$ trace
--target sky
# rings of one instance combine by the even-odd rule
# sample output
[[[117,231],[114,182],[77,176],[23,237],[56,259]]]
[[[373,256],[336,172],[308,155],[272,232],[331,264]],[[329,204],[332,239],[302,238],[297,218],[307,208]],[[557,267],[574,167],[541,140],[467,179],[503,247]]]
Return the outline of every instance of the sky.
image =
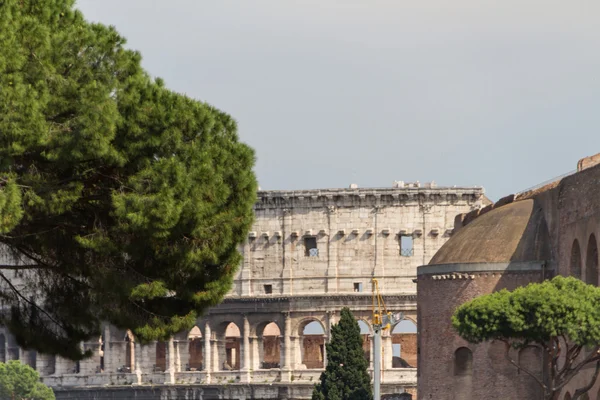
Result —
[[[282,190],[348,187],[352,182],[362,187],[391,187],[394,181],[436,182],[440,186],[483,186],[492,201],[576,169],[577,159],[600,152],[600,27],[599,1],[473,0],[78,0],[76,4],[88,20],[114,26],[128,40],[127,47],[142,52],[144,68],[153,76],[163,78],[170,89],[219,107],[237,120],[240,139],[256,150],[256,172],[262,190]]]

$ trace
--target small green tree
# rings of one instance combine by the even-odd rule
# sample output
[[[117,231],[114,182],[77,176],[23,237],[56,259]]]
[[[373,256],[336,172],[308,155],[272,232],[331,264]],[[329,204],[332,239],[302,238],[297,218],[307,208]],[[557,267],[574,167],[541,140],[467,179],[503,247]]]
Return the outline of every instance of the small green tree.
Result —
[[[40,380],[39,374],[34,369],[29,366],[13,360],[6,363],[0,363],[0,399],[21,400],[54,400],[55,396],[52,389],[44,385]]]
[[[494,340],[503,341],[506,346],[506,359],[517,368],[533,377],[544,391],[545,399],[557,399],[562,389],[587,365],[595,364],[595,370],[586,385],[577,389],[572,399],[577,399],[591,389],[596,381],[600,371],[600,294],[600,288],[585,283],[572,277],[557,276],[553,279],[518,288],[511,292],[503,290],[477,298],[460,306],[452,317],[452,324],[462,338],[472,343]],[[528,345],[537,345],[544,351],[544,379],[521,365],[510,356],[509,349],[514,348],[521,348]]]
[[[331,341],[326,345],[327,355],[327,366],[313,392],[312,400],[372,400],[371,380],[367,370],[369,364],[364,355],[359,325],[348,308],[342,308],[340,322],[332,326]]]

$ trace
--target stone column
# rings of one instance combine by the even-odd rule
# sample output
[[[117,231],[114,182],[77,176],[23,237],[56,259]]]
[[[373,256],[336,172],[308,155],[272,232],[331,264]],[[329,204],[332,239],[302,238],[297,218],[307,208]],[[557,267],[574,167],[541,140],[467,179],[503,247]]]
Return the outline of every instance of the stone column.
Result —
[[[282,370],[282,375],[281,379],[285,382],[289,382],[291,378],[291,366],[294,361],[293,358],[293,347],[291,339],[291,318],[289,313],[284,313],[284,337],[282,350],[280,356],[281,361],[280,362]]]
[[[387,334],[389,335],[383,336],[384,357],[383,360],[383,370],[388,370],[392,369],[393,348],[392,343],[392,339],[391,335]]]
[[[328,205],[326,209],[328,225],[327,228],[327,269],[326,274],[327,278],[325,291],[328,293],[336,293],[338,290],[338,278],[337,273],[338,267],[337,263],[338,257],[338,251],[339,241],[332,242],[332,238],[336,237],[338,233],[338,229],[336,207],[333,205]],[[329,196],[327,201],[331,201],[331,196]]]
[[[261,355],[261,350],[260,345],[262,341],[260,337],[254,336],[249,337],[250,342],[250,346],[252,350],[252,369],[255,370],[261,369],[261,360],[263,360],[263,357]]]
[[[251,351],[249,338],[250,330],[250,325],[246,315],[244,315],[243,317],[242,348],[241,347],[242,354],[242,366],[241,370],[245,372],[241,374],[242,381],[249,382],[250,378],[249,372],[251,368]]]
[[[211,365],[212,358],[211,349],[211,330],[210,326],[208,322],[206,322],[204,332],[204,345],[203,366],[206,373],[206,382],[209,383],[211,382],[212,363]]]
[[[370,334],[369,337],[369,342],[371,346],[369,353],[369,366],[370,370],[373,370],[374,366],[373,362],[374,350],[375,352],[374,344],[373,335]]]
[[[175,338],[171,337],[168,342],[167,350],[166,354],[167,360],[167,371],[168,375],[165,383],[171,384],[175,383],[175,352],[174,339]]]
[[[282,277],[282,293],[288,295],[293,295],[293,272],[292,263],[295,257],[292,253],[292,247],[296,246],[286,245],[286,240],[282,240],[282,251],[283,269],[281,279]],[[289,209],[282,209],[282,224],[283,238],[289,237],[290,233],[293,231],[292,222],[292,211]],[[292,238],[292,240],[298,240],[298,238]]]
[[[180,342],[179,340],[175,340],[174,342],[175,356],[175,372],[181,372],[181,363],[180,346]]]
[[[251,261],[251,257],[249,257],[250,249],[250,245],[247,237],[246,237],[242,248],[243,258],[239,278],[239,282],[240,288],[236,288],[237,294],[244,296],[250,296],[252,293],[252,280],[251,267],[250,263]]]
[[[143,355],[142,347],[140,343],[139,342],[135,342],[135,352],[136,356],[135,365],[135,370],[133,371],[136,375],[137,380],[137,384],[140,385],[143,383],[142,373],[142,369],[145,364],[145,358]]]
[[[104,372],[115,373],[117,366],[114,365],[113,358],[114,358],[112,353],[110,344],[112,339],[109,325],[105,325],[104,330],[104,343],[103,341],[104,349],[103,357],[104,359]],[[58,369],[57,372],[58,374]]]

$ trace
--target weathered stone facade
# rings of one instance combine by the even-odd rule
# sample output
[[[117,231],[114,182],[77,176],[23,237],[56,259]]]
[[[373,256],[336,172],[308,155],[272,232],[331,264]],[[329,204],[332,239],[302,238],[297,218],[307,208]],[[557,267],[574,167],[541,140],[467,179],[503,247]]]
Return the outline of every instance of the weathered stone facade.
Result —
[[[518,370],[505,359],[504,343],[490,342],[473,345],[460,338],[451,327],[451,316],[458,305],[476,297],[506,288],[511,289],[550,278],[557,274],[573,276],[598,286],[600,279],[597,237],[600,232],[600,154],[579,160],[576,172],[537,188],[501,199],[497,203],[456,218],[455,235],[438,251],[429,264],[418,268],[418,307],[419,341],[418,399],[448,400],[505,399],[526,400],[542,398],[541,389],[532,377]],[[543,379],[541,351],[538,347],[530,346],[519,351],[511,350],[512,358],[523,363],[524,367]],[[589,382],[594,368],[584,368],[573,381],[563,389],[559,399],[570,399],[576,390]],[[600,382],[596,382],[585,398],[600,399]]]
[[[99,341],[83,344],[95,352],[92,358],[76,363],[42,355],[35,357],[11,344],[9,333],[0,336],[8,345],[4,350],[5,358],[21,358],[37,368],[46,383],[56,388],[59,399],[82,396],[81,386],[100,399],[97,388],[129,385],[139,392],[149,385],[159,385],[159,398],[166,398],[180,390],[191,394],[180,398],[293,399],[308,398],[323,369],[331,327],[337,320],[342,307],[349,306],[365,330],[365,355],[371,360],[372,279],[377,277],[388,310],[404,312],[406,319],[416,323],[416,266],[427,263],[452,234],[455,215],[480,209],[488,203],[482,188],[439,188],[432,184],[425,185],[396,183],[393,188],[375,189],[338,189],[295,191],[262,191],[255,207],[256,220],[242,249],[244,260],[238,271],[233,288],[222,304],[210,310],[191,332],[184,332],[166,342],[141,347],[131,335],[107,325]],[[416,391],[416,337],[414,332],[387,334],[383,338],[383,393],[408,396]]]

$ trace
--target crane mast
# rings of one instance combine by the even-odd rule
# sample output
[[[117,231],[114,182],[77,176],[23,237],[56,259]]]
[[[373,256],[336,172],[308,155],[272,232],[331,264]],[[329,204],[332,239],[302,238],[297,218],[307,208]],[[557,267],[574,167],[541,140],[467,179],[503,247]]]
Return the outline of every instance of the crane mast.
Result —
[[[373,395],[374,393],[374,400],[380,400],[381,398],[380,388],[381,384],[381,363],[382,351],[381,340],[382,330],[389,329],[392,324],[395,324],[403,319],[403,314],[401,313],[393,314],[388,312],[384,301],[380,293],[379,288],[378,280],[374,278],[372,279],[373,287],[372,291],[373,330],[373,358],[374,380]]]

